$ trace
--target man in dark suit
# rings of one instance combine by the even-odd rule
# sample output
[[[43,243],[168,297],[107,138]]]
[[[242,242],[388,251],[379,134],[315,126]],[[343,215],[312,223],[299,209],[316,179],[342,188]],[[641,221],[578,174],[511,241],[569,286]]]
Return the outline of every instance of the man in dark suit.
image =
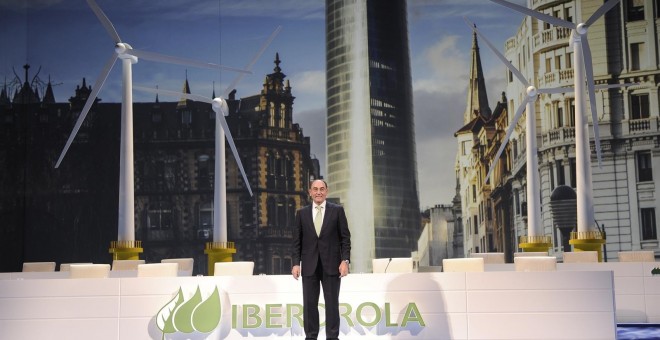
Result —
[[[328,191],[327,183],[322,180],[315,180],[310,183],[309,193],[314,203],[299,209],[296,213],[296,220],[293,241],[293,259],[292,275],[297,280],[302,274],[303,294],[303,306],[304,328],[306,339],[317,339],[319,331],[319,314],[318,303],[321,285],[323,289],[325,303],[326,331],[326,339],[338,339],[340,323],[338,303],[341,279],[348,274],[350,255],[350,233],[345,213],[342,206],[325,201]]]

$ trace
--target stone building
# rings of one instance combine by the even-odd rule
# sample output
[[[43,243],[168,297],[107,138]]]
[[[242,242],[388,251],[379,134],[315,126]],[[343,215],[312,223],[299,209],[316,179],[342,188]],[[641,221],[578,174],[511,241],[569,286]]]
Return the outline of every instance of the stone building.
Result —
[[[5,86],[0,94],[1,141],[0,163],[6,170],[1,173],[0,215],[5,216],[0,235],[10,246],[2,250],[2,258],[12,259],[1,264],[0,271],[20,271],[20,264],[25,261],[86,262],[110,263],[108,248],[117,235],[118,164],[120,103],[104,103],[98,98],[65,159],[57,170],[53,167],[79,112],[91,91],[85,80],[68,103],[55,103],[51,86],[47,86],[42,99],[36,86],[29,82],[26,68],[26,82],[16,88],[12,99],[12,89]],[[293,123],[293,95],[288,81],[280,68],[280,58],[276,55],[274,72],[267,75],[260,94],[238,99],[233,91],[228,98],[229,114],[226,118],[254,193],[250,196],[231,153],[227,152],[227,207],[229,240],[236,243],[237,252],[233,259],[255,261],[255,273],[278,274],[290,271],[292,230],[295,211],[307,203],[307,183],[310,178],[320,178],[318,161],[310,153],[310,142],[298,124]],[[134,103],[135,183],[135,215],[136,239],[142,241],[144,253],[140,256],[148,262],[159,262],[162,258],[191,257],[195,258],[195,273],[206,273],[206,256],[203,252],[205,243],[213,240],[213,213],[215,115],[209,104],[185,100],[163,103],[157,95],[152,103]],[[191,93],[187,78],[182,91]]]
[[[660,164],[657,155],[660,151],[658,80],[660,73],[658,51],[659,34],[656,23],[660,13],[659,2],[650,0],[626,0],[617,5],[589,27],[589,38],[596,84],[635,84],[622,88],[598,90],[595,95],[603,158],[602,169],[597,164],[593,136],[593,125],[588,102],[585,110],[589,123],[595,219],[594,224],[607,234],[605,259],[616,259],[617,251],[636,250],[654,250],[657,257],[660,251],[655,213],[660,207],[653,179],[659,176]],[[575,157],[575,94],[541,94],[535,104],[541,193],[525,193],[526,168],[523,118],[515,129],[504,156],[495,169],[496,178],[492,185],[483,189],[490,191],[494,230],[501,229],[511,233],[505,238],[515,246],[506,252],[515,251],[518,238],[527,234],[526,203],[529,194],[539,194],[541,198],[543,231],[553,239],[553,252],[570,251],[563,246],[560,227],[565,228],[565,220],[555,224],[551,202],[555,190],[567,186],[575,190],[577,177]],[[539,88],[574,86],[573,48],[569,45],[571,30],[550,25],[525,16],[515,35],[505,42],[503,53],[522,74]],[[572,22],[583,22],[602,5],[602,1],[584,0],[580,1],[531,1],[531,9]],[[506,107],[512,113],[520,105],[525,89],[507,70]],[[505,122],[496,123],[496,136],[488,140],[490,150],[496,150],[512,117],[508,115]],[[486,237],[488,249],[497,249],[499,240]]]

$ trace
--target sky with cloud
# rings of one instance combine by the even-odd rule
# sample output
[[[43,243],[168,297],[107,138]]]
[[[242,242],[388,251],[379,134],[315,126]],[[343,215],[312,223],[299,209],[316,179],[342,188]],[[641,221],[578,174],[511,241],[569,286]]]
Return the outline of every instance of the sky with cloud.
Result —
[[[275,52],[280,54],[282,70],[290,81],[294,97],[294,121],[302,126],[305,135],[311,137],[312,150],[325,170],[325,49],[324,0],[131,0],[96,0],[110,19],[122,40],[137,49],[242,68],[252,59],[269,36],[280,25],[283,29],[254,66],[252,75],[245,76],[236,88],[238,98],[259,93],[265,75],[273,72]],[[487,0],[408,0],[408,18],[416,132],[417,162],[421,208],[450,203],[455,194],[454,162],[456,151],[454,132],[460,128],[465,107],[472,34],[463,17],[475,23],[495,46],[500,46],[517,31],[523,17]],[[0,0],[0,81],[10,83],[17,75],[24,81],[23,64],[30,63],[30,79],[40,68],[39,79],[53,82],[57,102],[66,102],[84,77],[92,85],[113,52],[114,43],[84,0]],[[208,96],[224,93],[236,74],[140,60],[133,68],[133,85],[180,91],[187,73],[192,93]],[[482,42],[481,52],[490,104],[493,109],[504,89],[505,69]],[[103,102],[120,102],[121,66],[116,63],[99,95]],[[134,102],[152,102],[155,95],[134,91]],[[179,100],[160,95],[161,102]],[[525,0],[515,0],[519,4],[525,5]]]

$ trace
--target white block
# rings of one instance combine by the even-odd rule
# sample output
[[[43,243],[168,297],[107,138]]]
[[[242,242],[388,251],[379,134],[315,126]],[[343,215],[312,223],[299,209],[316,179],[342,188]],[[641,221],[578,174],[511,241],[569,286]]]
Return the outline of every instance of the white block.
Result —
[[[110,270],[110,264],[72,264],[69,269],[70,277],[74,279],[83,278],[108,278]]]
[[[242,276],[253,275],[254,267],[254,262],[248,261],[240,261],[238,262],[216,262],[214,266],[214,276]]]
[[[484,258],[458,258],[456,259],[443,259],[443,272],[484,272]]]
[[[137,277],[176,277],[178,274],[178,268],[179,264],[175,262],[170,263],[159,263],[139,264],[137,268]]]
[[[56,263],[54,262],[24,262],[23,264],[22,271],[25,272],[51,272],[55,271]]]
[[[514,257],[515,270],[519,272],[551,271],[556,271],[556,258],[551,256],[524,256],[520,257]]]

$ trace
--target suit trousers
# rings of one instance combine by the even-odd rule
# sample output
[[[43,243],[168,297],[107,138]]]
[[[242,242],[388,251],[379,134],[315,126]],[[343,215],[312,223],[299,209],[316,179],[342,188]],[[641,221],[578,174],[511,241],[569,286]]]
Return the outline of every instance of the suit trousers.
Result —
[[[319,312],[318,305],[320,290],[320,286],[322,286],[325,301],[326,339],[338,339],[340,324],[338,300],[339,296],[341,279],[338,275],[330,275],[326,274],[319,258],[314,274],[310,276],[302,276],[303,292],[303,306],[304,328],[306,339],[317,339],[319,331]]]

